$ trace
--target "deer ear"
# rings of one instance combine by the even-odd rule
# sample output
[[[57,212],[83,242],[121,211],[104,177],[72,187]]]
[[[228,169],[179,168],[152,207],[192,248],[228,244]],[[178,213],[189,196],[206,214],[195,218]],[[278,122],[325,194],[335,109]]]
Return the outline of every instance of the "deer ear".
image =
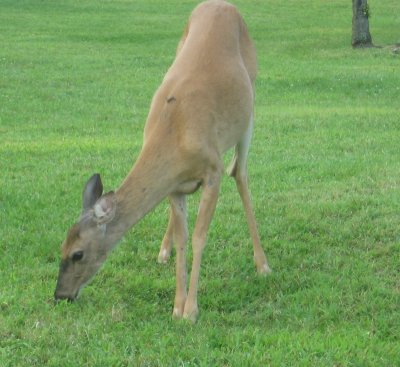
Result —
[[[114,192],[109,192],[98,199],[94,205],[94,218],[95,222],[99,225],[107,224],[114,218],[117,204],[116,200],[116,196]]]
[[[87,182],[83,191],[82,198],[83,206],[83,210],[87,210],[93,207],[96,202],[101,196],[103,192],[103,187],[100,176],[99,174],[94,174]]]

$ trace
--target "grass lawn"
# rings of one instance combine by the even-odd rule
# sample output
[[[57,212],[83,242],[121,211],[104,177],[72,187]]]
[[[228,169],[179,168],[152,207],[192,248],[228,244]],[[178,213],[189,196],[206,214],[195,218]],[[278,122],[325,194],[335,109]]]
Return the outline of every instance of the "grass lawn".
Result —
[[[155,262],[167,222],[167,203],[163,203],[131,230],[75,304],[52,304],[60,254],[58,250],[69,226],[78,218],[81,206],[81,192],[87,179],[95,172],[101,172],[106,191],[118,187],[140,151],[143,126],[153,94],[174,57],[175,49],[189,14],[198,1],[188,0],[98,0],[0,0],[0,366],[396,366],[400,365],[400,59],[389,47],[360,50],[351,50],[351,1],[296,0],[235,1],[246,21],[258,51],[259,73],[257,82],[256,125],[249,161],[250,185],[262,240],[273,272],[268,278],[257,277],[252,260],[252,247],[241,205],[233,180],[225,177],[203,260],[199,293],[200,318],[196,325],[171,320],[175,286],[174,258],[164,267]],[[399,0],[372,1],[370,27],[374,43],[384,46],[400,42]],[[189,200],[191,229],[195,217],[199,195],[195,194]]]

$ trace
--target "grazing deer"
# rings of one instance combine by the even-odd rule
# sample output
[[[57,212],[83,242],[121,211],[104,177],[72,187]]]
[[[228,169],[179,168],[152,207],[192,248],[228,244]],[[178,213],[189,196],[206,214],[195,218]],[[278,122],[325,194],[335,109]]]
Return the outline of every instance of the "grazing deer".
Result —
[[[94,174],[87,183],[83,192],[83,212],[78,222],[72,226],[62,246],[62,257],[55,294],[55,300],[65,299],[74,300],[83,286],[90,280],[125,233],[167,196],[170,203],[170,214],[168,226],[161,245],[158,261],[163,264],[168,260],[174,243],[176,248],[176,291],[173,313],[173,317],[189,319],[194,322],[198,314],[197,293],[202,253],[205,246],[207,231],[216,206],[223,169],[222,154],[231,147],[235,147],[235,154],[227,173],[234,178],[244,207],[254,248],[254,260],[259,273],[264,274],[270,272],[265,255],[261,246],[248,190],[246,164],[253,127],[254,84],[256,74],[256,53],[245,24],[235,7],[222,0],[211,0],[198,5],[193,12],[177,49],[176,57],[152,101],[144,132],[144,143],[140,154],[134,166],[117,191],[104,194],[100,175]],[[201,185],[202,189],[199,209],[192,239],[193,259],[188,293],[186,281],[186,260],[185,249],[188,238],[186,196],[196,191]]]

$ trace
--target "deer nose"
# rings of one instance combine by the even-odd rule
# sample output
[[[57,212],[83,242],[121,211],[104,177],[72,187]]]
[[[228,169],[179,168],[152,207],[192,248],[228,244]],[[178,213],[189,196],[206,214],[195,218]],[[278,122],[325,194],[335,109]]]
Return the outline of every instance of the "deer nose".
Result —
[[[65,300],[70,303],[74,301],[76,297],[72,297],[67,295],[61,294],[56,291],[54,294],[54,298],[55,304],[58,304],[60,301]]]

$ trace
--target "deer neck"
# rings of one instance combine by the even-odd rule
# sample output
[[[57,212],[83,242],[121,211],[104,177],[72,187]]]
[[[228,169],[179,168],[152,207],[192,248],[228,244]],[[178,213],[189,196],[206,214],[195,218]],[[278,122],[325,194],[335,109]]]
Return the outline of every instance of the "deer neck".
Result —
[[[112,243],[117,243],[128,230],[139,221],[158,204],[173,191],[176,184],[177,173],[174,167],[173,159],[163,152],[161,146],[144,146],[140,155],[132,169],[121,185],[116,191],[117,205],[115,217],[106,230],[110,234]]]

